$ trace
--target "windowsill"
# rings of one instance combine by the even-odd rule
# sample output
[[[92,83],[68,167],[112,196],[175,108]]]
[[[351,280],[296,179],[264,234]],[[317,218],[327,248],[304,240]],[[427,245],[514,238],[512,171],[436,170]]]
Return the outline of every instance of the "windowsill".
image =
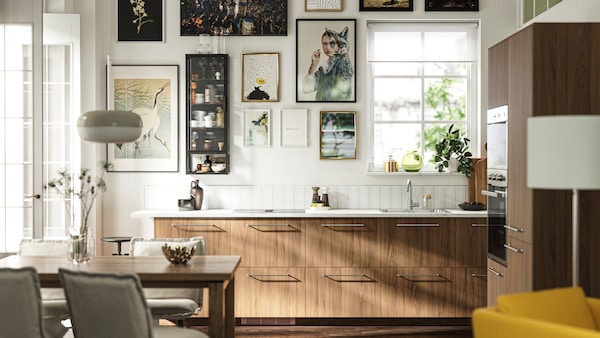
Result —
[[[464,176],[464,174],[457,172],[450,173],[446,172],[430,171],[408,172],[401,170],[397,172],[370,171],[367,171],[366,176],[452,176],[450,177],[459,176]]]

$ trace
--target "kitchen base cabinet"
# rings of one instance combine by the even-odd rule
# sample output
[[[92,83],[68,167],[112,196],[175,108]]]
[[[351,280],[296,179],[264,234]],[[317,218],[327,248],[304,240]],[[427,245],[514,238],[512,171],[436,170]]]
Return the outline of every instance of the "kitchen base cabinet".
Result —
[[[307,268],[306,301],[306,317],[380,317],[380,276],[376,273],[376,269],[368,268]]]
[[[456,313],[455,296],[455,269],[443,268],[384,268],[382,272],[381,288],[382,295],[381,300],[382,316],[387,317],[455,317]]]
[[[229,220],[215,219],[168,218],[157,218],[155,221],[155,227],[154,234],[155,238],[187,238],[203,236],[206,242],[206,255],[231,255],[231,225]]]
[[[456,307],[456,317],[470,317],[474,309],[487,306],[487,275],[485,267],[480,268],[460,268],[455,270],[455,293],[456,297],[455,301]]]
[[[235,317],[305,317],[305,289],[307,285],[304,268],[239,268],[236,274],[235,284],[236,290],[235,305]]]

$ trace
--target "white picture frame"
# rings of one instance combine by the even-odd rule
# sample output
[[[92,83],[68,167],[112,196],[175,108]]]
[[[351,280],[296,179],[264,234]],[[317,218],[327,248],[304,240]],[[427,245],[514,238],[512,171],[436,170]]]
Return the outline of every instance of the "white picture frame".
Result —
[[[271,126],[270,122],[271,118],[270,109],[245,109],[244,112],[243,124],[244,138],[244,146],[251,147],[270,147]]]
[[[308,147],[308,109],[290,109],[286,108],[281,110],[281,125],[280,132],[281,130],[280,145],[283,147]]]

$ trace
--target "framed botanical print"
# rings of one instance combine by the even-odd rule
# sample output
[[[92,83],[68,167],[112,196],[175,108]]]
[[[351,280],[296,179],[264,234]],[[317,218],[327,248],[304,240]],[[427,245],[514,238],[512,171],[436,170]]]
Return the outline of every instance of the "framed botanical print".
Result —
[[[113,171],[120,172],[177,172],[179,163],[178,138],[178,83],[178,65],[153,66],[135,65],[114,65],[108,67],[109,94],[109,109],[124,111],[132,111],[138,114],[142,121],[142,134],[138,140],[130,143],[107,145],[107,161],[113,164]]]
[[[413,11],[413,0],[359,0],[359,10],[362,11]]]
[[[270,109],[245,109],[243,118],[244,146],[255,146],[270,147]]]
[[[297,19],[296,44],[296,102],[356,102],[356,19]]]
[[[330,11],[342,11],[343,9],[342,0],[305,0],[305,11],[325,12]]]
[[[356,159],[356,111],[320,111],[320,159],[334,160],[349,159]]]
[[[279,53],[244,53],[242,56],[242,102],[249,102],[260,101],[263,102],[279,102]]]
[[[163,41],[164,13],[164,5],[163,0],[117,0],[117,41]]]
[[[222,35],[251,36],[286,36],[288,20],[288,0],[262,0],[240,1],[210,0],[180,0],[180,36],[197,36],[201,34],[215,35],[215,30],[222,32]]]
[[[479,0],[425,0],[425,11],[479,11]]]

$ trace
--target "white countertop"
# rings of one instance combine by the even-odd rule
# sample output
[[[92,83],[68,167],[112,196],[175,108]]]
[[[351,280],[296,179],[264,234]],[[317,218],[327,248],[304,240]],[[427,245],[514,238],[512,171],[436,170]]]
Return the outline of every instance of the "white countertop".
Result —
[[[141,210],[131,213],[131,217],[136,218],[328,218],[326,217],[335,218],[355,217],[368,218],[396,218],[400,217],[405,218],[445,218],[443,217],[458,218],[479,217],[483,218],[487,217],[487,211],[466,211],[459,209],[442,209],[447,212],[426,211],[421,209],[415,209],[412,211],[408,211],[400,209],[390,209],[382,211],[386,209],[331,209],[327,210],[295,209],[290,210],[280,209],[242,209],[238,210],[234,209],[209,209],[203,210],[181,211],[177,209],[157,209],[155,210]]]

